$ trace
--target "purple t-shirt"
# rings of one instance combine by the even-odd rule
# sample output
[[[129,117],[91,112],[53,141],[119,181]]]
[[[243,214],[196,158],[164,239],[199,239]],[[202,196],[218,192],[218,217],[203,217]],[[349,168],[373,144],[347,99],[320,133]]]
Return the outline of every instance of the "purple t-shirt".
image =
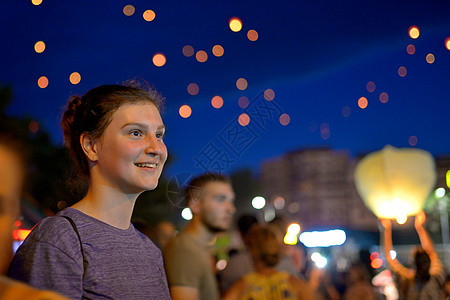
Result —
[[[130,228],[126,230],[121,230],[89,216],[73,208],[66,208],[56,216],[45,218],[36,226],[18,250],[10,266],[8,274],[12,278],[23,281],[37,288],[57,291],[73,299],[170,299],[168,287],[162,259],[161,251],[144,235],[139,232],[130,223]],[[70,217],[75,223],[80,234],[87,263],[83,282],[83,260],[78,237],[70,223],[62,215]]]

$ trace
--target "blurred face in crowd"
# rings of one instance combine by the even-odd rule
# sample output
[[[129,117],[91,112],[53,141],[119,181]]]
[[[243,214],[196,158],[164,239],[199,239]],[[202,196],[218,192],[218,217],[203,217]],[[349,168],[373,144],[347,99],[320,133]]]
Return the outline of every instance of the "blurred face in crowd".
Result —
[[[212,232],[221,232],[229,229],[233,220],[233,216],[235,212],[234,199],[235,196],[231,185],[228,183],[217,181],[212,181],[205,184],[201,189],[201,193],[199,193],[199,199],[193,199],[192,202],[191,209],[194,215],[200,217],[203,224],[207,228]]]
[[[5,273],[12,256],[12,232],[15,218],[19,215],[19,202],[22,188],[23,178],[23,167],[18,156],[9,149],[2,145],[0,145],[0,270],[1,274]]]

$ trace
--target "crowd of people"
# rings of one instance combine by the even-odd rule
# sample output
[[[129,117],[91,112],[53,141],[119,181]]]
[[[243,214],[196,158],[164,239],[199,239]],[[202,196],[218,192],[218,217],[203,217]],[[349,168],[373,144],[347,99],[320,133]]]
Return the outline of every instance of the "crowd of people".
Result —
[[[288,225],[284,219],[277,217],[270,223],[261,222],[253,215],[240,215],[237,222],[242,246],[231,251],[225,269],[218,271],[212,250],[218,234],[231,230],[237,215],[234,203],[235,196],[230,179],[225,175],[208,173],[197,176],[186,185],[184,197],[193,217],[179,234],[172,223],[164,221],[152,228],[139,220],[132,220],[132,214],[137,197],[144,191],[155,189],[168,155],[164,140],[165,127],[161,116],[162,98],[157,92],[134,85],[104,85],[91,90],[81,97],[75,96],[70,99],[62,120],[65,142],[79,170],[80,179],[88,183],[87,193],[75,204],[39,222],[13,256],[11,243],[14,221],[19,214],[19,202],[27,165],[20,155],[22,146],[8,131],[0,133],[0,282],[0,299],[169,299],[180,300],[251,299],[255,300],[276,299],[390,299],[372,284],[370,272],[366,265],[356,260],[349,267],[343,284],[337,284],[331,273],[325,270],[312,267],[305,249],[299,246],[287,245],[282,241]],[[386,258],[397,285],[398,299],[449,299],[450,287],[444,268],[424,227],[425,214],[421,211],[415,218],[415,227],[422,245],[413,252],[414,262],[409,269],[389,254],[392,247],[392,226],[390,220],[380,220],[383,229]]]

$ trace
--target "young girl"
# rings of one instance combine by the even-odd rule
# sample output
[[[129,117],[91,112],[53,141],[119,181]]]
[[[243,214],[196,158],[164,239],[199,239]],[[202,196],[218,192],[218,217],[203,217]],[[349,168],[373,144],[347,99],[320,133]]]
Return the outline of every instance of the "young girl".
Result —
[[[146,237],[135,229],[130,221],[136,199],[143,191],[155,189],[167,157],[167,150],[163,140],[165,128],[160,113],[162,99],[154,92],[135,87],[116,85],[106,85],[92,89],[81,98],[77,96],[71,98],[62,120],[65,140],[82,174],[89,182],[88,192],[78,203],[60,212],[55,216],[46,218],[35,227],[16,254],[10,266],[9,276],[26,282],[38,288],[55,290],[73,299],[87,298],[94,299],[170,299],[160,250]]]

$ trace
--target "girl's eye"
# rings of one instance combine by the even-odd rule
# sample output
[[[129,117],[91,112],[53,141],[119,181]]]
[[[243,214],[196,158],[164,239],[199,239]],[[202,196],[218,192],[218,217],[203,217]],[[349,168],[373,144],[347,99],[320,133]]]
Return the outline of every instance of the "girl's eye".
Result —
[[[130,134],[135,137],[140,137],[142,136],[142,132],[138,130],[134,130],[130,131]]]
[[[156,133],[156,137],[159,139],[165,138],[164,137],[164,133]]]

